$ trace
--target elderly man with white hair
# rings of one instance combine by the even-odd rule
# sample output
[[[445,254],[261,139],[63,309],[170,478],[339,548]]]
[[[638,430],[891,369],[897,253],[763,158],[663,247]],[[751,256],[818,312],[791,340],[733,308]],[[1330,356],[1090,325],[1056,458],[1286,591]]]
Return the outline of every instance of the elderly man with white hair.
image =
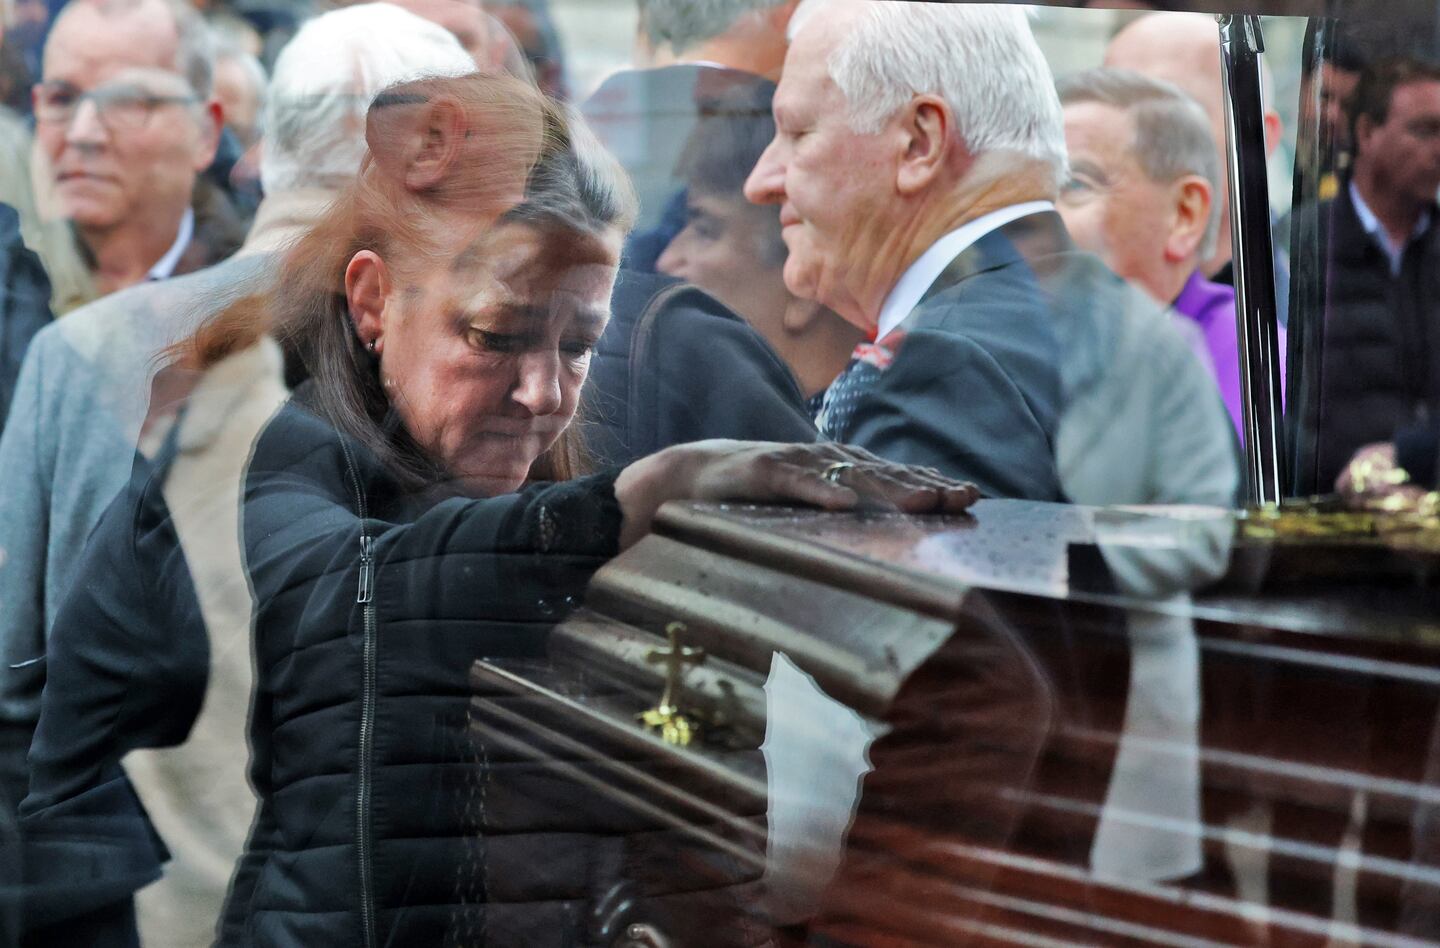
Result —
[[[819,424],[827,436],[974,482],[989,496],[1104,504],[1231,503],[1239,481],[1238,457],[1214,384],[1171,313],[1074,245],[1054,204],[1068,172],[1061,106],[1048,68],[1017,6],[809,0],[795,14],[794,36],[774,103],[777,134],[746,183],[750,200],[778,205],[788,255],[783,276],[792,293],[822,302],[871,335],[827,393]],[[944,733],[948,715],[965,700],[927,710],[927,734],[897,732],[874,742],[843,865],[821,908],[822,927],[864,943],[944,913],[943,884],[929,868],[962,845],[1004,850],[1021,814],[994,801],[1019,798],[1035,778],[1034,763],[1053,726],[1121,729],[1099,709],[1062,698],[1054,704],[999,687],[978,655],[965,670],[965,693],[990,703],[961,730]],[[1110,820],[1087,829],[1079,820],[1051,842],[1065,858],[1126,878],[1170,877],[1192,866],[1192,850],[1173,851],[1194,823],[1181,811],[1180,832],[1142,838]],[[1143,742],[1157,727],[1143,712],[1172,700],[1184,726],[1195,681],[1182,665],[1194,636],[1143,622],[1133,626],[1137,673],[1176,683],[1176,695],[1137,691],[1142,707],[1122,724]],[[1178,554],[1149,589],[1117,567],[1117,581],[1136,596],[1177,596],[1209,563]],[[1040,658],[1059,689],[1074,671],[1061,627]],[[1112,797],[1103,781],[1067,788],[1067,795],[1100,805],[1137,788],[1134,780],[1120,779]],[[1193,774],[1179,773],[1172,785],[1193,792]],[[978,788],[1006,788],[987,798]]]
[[[933,466],[950,476],[972,480],[989,496],[1096,503],[1228,502],[1237,478],[1218,399],[1205,396],[1204,366],[1162,310],[1072,243],[1054,203],[1068,172],[1061,108],[1049,70],[1019,8],[997,5],[808,0],[796,13],[793,40],[774,105],[778,133],[746,184],[751,201],[778,204],[789,255],[783,275],[793,293],[823,302],[876,339],[858,347],[850,365],[827,392],[819,421],[824,434],[895,460]],[[1186,464],[1203,465],[1203,478],[1180,473]],[[1116,349],[1123,341],[1130,358],[1120,362]]]
[[[926,465],[974,482],[989,496],[1052,500],[1063,497],[1052,451],[1061,407],[1060,348],[1051,308],[1058,300],[1042,282],[1072,254],[1053,203],[1067,168],[1060,114],[1049,70],[1018,7],[806,0],[792,21],[793,38],[773,107],[778,133],[745,184],[750,201],[778,204],[788,256],[783,275],[791,292],[823,303],[872,336],[826,395],[819,420],[823,435],[862,446],[890,459]]]
[[[428,75],[462,75],[475,70],[471,58],[447,30],[391,5],[375,3],[325,14],[308,22],[279,56],[265,113],[261,172],[266,192],[247,242],[235,258],[186,277],[132,288],[82,308],[37,336],[24,364],[10,423],[0,440],[0,576],[0,719],[5,737],[5,771],[22,770],[29,733],[41,719],[30,752],[28,812],[64,796],[66,782],[120,761],[173,857],[164,879],[136,896],[143,944],[189,946],[211,943],[231,874],[253,820],[255,801],[246,778],[246,719],[251,693],[250,598],[238,547],[239,491],[251,440],[286,394],[279,349],[270,340],[223,361],[201,379],[157,368],[165,349],[236,298],[264,289],[280,252],[319,217],[333,195],[353,178],[365,153],[365,113],[373,95],[393,83]],[[105,641],[100,630],[81,630],[82,642],[49,640],[67,589],[90,578],[76,573],[89,534],[132,475],[145,479],[159,452],[164,458],[164,493],[193,583],[194,608],[208,637],[210,677],[201,707],[136,708],[166,700],[149,674],[159,651],[185,649],[189,629],[158,629],[152,644]],[[61,903],[72,917],[26,919],[37,944],[94,944],[97,928],[130,926],[128,895],[104,905],[86,905],[79,895]],[[74,726],[76,718],[111,705],[116,711],[104,727]],[[98,873],[141,871],[115,858],[99,864]],[[67,864],[57,856],[29,868],[60,872]],[[169,750],[147,750],[186,739],[186,744]],[[68,878],[51,881],[62,892]]]

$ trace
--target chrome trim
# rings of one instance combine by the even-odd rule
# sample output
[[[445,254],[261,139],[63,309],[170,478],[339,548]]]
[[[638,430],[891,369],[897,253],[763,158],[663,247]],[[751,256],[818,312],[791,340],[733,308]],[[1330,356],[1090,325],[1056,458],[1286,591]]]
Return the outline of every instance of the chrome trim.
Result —
[[[1218,17],[1222,55],[1234,266],[1248,499],[1251,504],[1276,504],[1282,499],[1284,482],[1283,422],[1274,265],[1265,148],[1259,55],[1265,50],[1259,16],[1226,14]]]

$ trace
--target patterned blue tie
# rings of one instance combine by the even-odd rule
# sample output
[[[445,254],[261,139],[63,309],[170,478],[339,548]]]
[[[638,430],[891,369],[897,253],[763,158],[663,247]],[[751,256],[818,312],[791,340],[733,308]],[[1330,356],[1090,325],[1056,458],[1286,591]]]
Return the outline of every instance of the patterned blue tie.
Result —
[[[826,391],[816,423],[823,438],[838,442],[847,442],[851,434],[857,406],[869,390],[874,387],[890,364],[904,337],[899,331],[886,336],[883,344],[866,342],[857,346],[847,367]]]

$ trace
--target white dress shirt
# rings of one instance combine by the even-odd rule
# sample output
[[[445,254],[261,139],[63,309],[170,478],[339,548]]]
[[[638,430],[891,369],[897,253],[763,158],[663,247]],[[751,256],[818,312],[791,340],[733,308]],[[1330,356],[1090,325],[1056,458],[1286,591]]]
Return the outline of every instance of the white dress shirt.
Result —
[[[1404,253],[1408,245],[1427,231],[1431,223],[1431,212],[1427,210],[1417,223],[1415,230],[1404,244],[1396,245],[1392,240],[1388,231],[1365,201],[1353,180],[1349,184],[1350,195],[1360,221],[1366,232],[1377,240],[1389,259],[1392,276],[1398,276],[1402,266]]]
[[[919,303],[934,282],[959,255],[984,236],[1016,220],[1032,214],[1056,210],[1052,202],[1042,200],[1013,205],[979,217],[944,235],[928,248],[904,273],[887,296],[881,308],[876,339],[881,339],[896,329]]]
[[[195,226],[195,216],[192,208],[187,207],[182,217],[175,242],[169,249],[149,270],[146,277],[146,281],[158,281],[167,279],[172,275],[182,256],[193,238]]]

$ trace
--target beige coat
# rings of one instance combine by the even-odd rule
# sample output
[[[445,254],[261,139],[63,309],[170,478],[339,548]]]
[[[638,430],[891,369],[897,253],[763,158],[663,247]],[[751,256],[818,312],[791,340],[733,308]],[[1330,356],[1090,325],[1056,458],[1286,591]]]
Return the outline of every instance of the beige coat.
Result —
[[[279,348],[269,339],[231,356],[208,371],[188,398],[178,434],[178,451],[163,490],[192,578],[210,640],[209,680],[202,707],[187,741],[176,748],[134,750],[122,761],[156,828],[173,855],[162,879],[136,894],[142,943],[148,947],[209,945],[231,875],[252,823],[256,800],[245,773],[249,757],[246,736],[253,680],[251,638],[252,602],[239,547],[242,482],[254,438],[286,397]]]

